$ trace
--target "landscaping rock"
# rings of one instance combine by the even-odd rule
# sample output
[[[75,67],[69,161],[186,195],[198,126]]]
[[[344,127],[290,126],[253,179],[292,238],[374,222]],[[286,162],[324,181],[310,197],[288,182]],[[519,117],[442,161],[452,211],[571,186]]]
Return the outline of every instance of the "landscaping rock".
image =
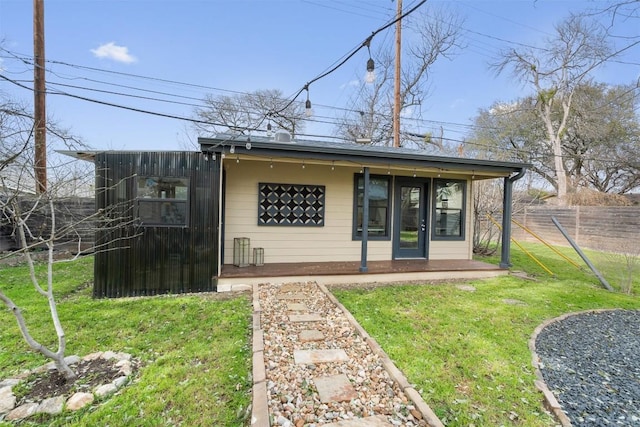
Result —
[[[27,403],[14,409],[8,413],[5,419],[11,421],[15,420],[19,420],[27,418],[35,413],[39,405],[40,404],[34,403]]]
[[[90,393],[81,392],[77,392],[69,398],[66,405],[66,409],[73,411],[78,410],[89,404],[93,403],[94,399],[94,395]]]
[[[15,408],[16,401],[16,397],[12,392],[12,387],[8,385],[0,388],[0,414],[9,412]]]
[[[628,426],[638,426],[640,419],[640,369],[638,340],[640,328],[640,310],[612,310],[607,311],[579,313],[551,323],[541,330],[535,341],[535,348],[539,361],[539,368],[547,386],[553,393],[572,424],[584,427],[599,427],[605,425]]]
[[[62,412],[64,406],[65,400],[64,396],[58,396],[50,398],[44,400],[39,404],[37,410],[36,408],[36,413],[58,414]]]
[[[102,397],[107,396],[116,392],[118,388],[112,383],[108,383],[110,384],[105,384],[98,387],[94,390],[94,394],[98,397]]]
[[[122,376],[117,378],[112,382],[116,387],[118,390],[128,383],[128,377],[126,376]]]

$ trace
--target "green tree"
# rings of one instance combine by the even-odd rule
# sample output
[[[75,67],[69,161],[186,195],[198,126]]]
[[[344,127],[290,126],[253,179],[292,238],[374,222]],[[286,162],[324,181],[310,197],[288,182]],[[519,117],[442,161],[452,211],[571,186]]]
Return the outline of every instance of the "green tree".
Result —
[[[498,74],[509,70],[514,77],[532,88],[535,92],[534,110],[543,127],[552,156],[553,174],[554,183],[560,203],[565,203],[569,185],[567,178],[563,148],[564,137],[571,116],[576,88],[589,82],[590,74],[599,66],[612,57],[614,53],[607,38],[607,32],[603,26],[577,15],[572,15],[555,27],[555,35],[547,40],[544,49],[527,48],[513,49],[503,52],[501,60],[492,65]]]
[[[608,86],[604,84],[586,83],[575,87],[572,93],[571,111],[564,120],[563,131],[559,138],[561,149],[562,168],[569,184],[573,189],[590,188],[603,192],[625,194],[640,186],[640,168],[637,160],[640,156],[640,118],[637,113],[638,102],[633,85],[625,86]],[[537,98],[532,96],[509,103],[494,103],[490,108],[481,110],[474,122],[474,131],[470,137],[470,152],[477,156],[506,160],[517,160],[531,163],[531,170],[548,184],[557,189],[555,153],[544,122],[538,119]],[[550,111],[550,116],[560,120],[564,118],[564,106],[555,104]]]

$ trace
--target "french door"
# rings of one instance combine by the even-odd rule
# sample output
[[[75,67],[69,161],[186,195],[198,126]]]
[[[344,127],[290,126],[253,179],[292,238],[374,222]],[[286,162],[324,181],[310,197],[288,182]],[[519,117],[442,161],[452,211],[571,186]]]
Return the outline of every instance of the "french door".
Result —
[[[394,259],[409,258],[427,258],[428,252],[428,220],[429,180],[421,178],[415,178],[397,177],[395,182],[394,199],[393,254]]]

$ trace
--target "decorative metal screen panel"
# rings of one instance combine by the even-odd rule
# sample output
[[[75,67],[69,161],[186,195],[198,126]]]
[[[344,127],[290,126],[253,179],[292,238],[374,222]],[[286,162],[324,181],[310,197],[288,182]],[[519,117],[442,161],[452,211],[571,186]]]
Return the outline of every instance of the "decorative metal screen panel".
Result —
[[[259,183],[258,225],[289,226],[324,226],[325,192],[325,186],[266,183]]]

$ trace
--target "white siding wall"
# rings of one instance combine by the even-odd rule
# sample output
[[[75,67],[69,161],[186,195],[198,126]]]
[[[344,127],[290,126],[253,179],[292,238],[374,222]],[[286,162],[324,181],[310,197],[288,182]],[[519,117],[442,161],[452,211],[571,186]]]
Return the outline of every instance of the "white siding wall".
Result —
[[[355,168],[336,167],[334,171],[327,165],[306,164],[304,170],[301,163],[284,163],[274,162],[272,169],[269,162],[242,160],[238,163],[233,159],[226,158],[224,165],[226,172],[226,186],[224,264],[233,264],[233,238],[238,237],[249,237],[251,248],[258,247],[264,248],[265,263],[294,262],[360,261],[361,241],[352,241],[353,184],[354,174],[360,170]],[[319,185],[326,186],[325,223],[324,227],[279,226],[257,226],[258,182]],[[368,241],[368,260],[391,260],[391,241]]]
[[[281,163],[274,160],[272,169],[270,162],[241,159],[239,163],[228,156],[224,163],[226,174],[226,192],[224,250],[224,264],[233,264],[233,239],[237,237],[249,237],[252,254],[253,247],[264,247],[264,263],[297,262],[360,261],[361,242],[352,240],[353,190],[353,178],[360,168],[336,167],[333,171],[329,165],[305,164],[304,170],[301,163]],[[326,190],[324,227],[279,226],[259,226],[257,217],[258,187],[259,182],[295,184],[324,185]],[[472,181],[468,181],[464,241],[429,241],[429,259],[472,259]],[[392,241],[368,241],[368,261],[392,260]],[[371,170],[372,174],[386,174],[386,170]]]

